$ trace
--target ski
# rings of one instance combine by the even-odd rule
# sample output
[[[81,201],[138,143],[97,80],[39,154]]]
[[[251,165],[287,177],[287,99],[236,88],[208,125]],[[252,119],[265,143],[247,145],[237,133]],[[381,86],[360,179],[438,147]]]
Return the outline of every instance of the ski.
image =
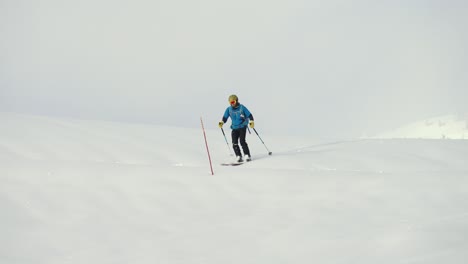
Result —
[[[244,164],[244,162],[233,162],[229,163],[221,163],[222,166],[238,166]]]
[[[221,163],[222,166],[237,166],[241,165],[245,163],[251,162],[252,160],[251,159],[243,161],[237,162],[238,161],[232,162]]]

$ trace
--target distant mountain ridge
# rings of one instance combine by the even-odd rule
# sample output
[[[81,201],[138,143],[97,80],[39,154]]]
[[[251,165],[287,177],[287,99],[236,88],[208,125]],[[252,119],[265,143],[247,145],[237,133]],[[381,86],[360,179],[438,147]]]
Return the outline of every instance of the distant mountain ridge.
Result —
[[[433,139],[468,139],[468,114],[466,115],[448,115],[435,117],[415,122],[399,128],[377,135],[376,138],[410,138]]]

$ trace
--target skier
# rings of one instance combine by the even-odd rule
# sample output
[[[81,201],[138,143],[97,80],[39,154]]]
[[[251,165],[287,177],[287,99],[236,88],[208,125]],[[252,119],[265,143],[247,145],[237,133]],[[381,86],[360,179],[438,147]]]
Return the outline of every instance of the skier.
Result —
[[[253,116],[247,108],[243,105],[239,103],[237,96],[233,94],[229,96],[228,100],[231,105],[226,109],[221,121],[219,122],[219,126],[221,129],[229,117],[231,118],[231,127],[232,131],[231,134],[234,152],[235,152],[237,162],[241,162],[243,161],[241,152],[239,146],[239,140],[243,151],[246,161],[251,161],[251,156],[250,151],[247,143],[245,139],[246,135],[247,125],[250,125],[251,128],[254,128],[254,120]]]

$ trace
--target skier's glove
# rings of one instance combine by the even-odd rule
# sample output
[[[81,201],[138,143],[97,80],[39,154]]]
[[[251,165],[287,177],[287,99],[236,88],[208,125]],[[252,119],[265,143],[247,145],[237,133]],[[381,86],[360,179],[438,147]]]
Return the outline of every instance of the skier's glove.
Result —
[[[254,121],[253,120],[249,122],[250,128],[254,128]]]
[[[222,128],[224,124],[223,120],[222,122],[221,120],[218,125],[221,129]]]

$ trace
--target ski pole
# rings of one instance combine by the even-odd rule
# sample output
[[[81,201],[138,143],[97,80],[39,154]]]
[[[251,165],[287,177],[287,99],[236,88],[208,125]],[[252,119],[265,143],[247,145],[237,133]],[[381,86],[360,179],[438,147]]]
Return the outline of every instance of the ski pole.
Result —
[[[231,148],[229,146],[229,144],[226,137],[225,133],[222,127],[221,126],[221,130],[225,139],[228,149],[229,152],[232,157]]]
[[[257,135],[267,150],[268,151],[268,155],[272,155],[272,153],[267,147],[264,142],[261,138],[259,134],[258,133],[254,127],[253,129],[254,131]]]

